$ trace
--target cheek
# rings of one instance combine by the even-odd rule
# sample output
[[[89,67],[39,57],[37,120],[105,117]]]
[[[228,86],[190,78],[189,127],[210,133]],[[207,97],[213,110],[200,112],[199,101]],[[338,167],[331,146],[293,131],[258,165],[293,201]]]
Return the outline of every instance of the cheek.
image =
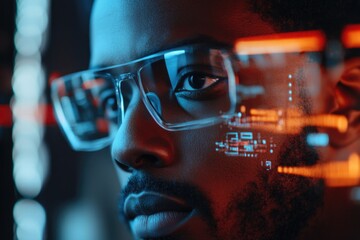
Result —
[[[242,191],[249,182],[258,182],[260,173],[269,173],[275,171],[279,161],[279,153],[281,149],[286,143],[287,135],[276,135],[265,132],[253,132],[254,136],[261,136],[261,139],[266,139],[266,146],[261,146],[267,151],[263,153],[259,153],[257,157],[230,156],[220,151],[216,151],[217,145],[215,143],[225,139],[228,132],[233,132],[250,131],[247,129],[239,130],[230,129],[224,125],[222,126],[217,125],[212,127],[188,132],[180,137],[180,141],[176,143],[178,147],[178,154],[184,171],[182,171],[185,181],[190,181],[200,187],[209,198],[212,203],[215,216],[220,217],[228,207],[233,196]],[[272,165],[270,170],[266,170],[265,160],[272,160]]]
[[[181,161],[183,177],[186,181],[190,181],[194,183],[203,190],[213,203],[213,207],[217,209],[221,212],[228,204],[231,197],[235,192],[239,192],[247,183],[256,180],[260,166],[260,160],[255,158],[234,157],[228,156],[221,152],[216,151],[216,143],[225,137],[229,130],[225,127],[216,126],[208,128],[189,132],[181,137],[181,141],[177,143],[179,152],[177,153]]]

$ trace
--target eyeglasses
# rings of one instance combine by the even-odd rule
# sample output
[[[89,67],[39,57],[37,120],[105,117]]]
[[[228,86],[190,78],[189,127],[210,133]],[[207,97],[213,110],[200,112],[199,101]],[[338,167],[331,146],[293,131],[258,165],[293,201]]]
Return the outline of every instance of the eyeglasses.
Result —
[[[73,148],[77,150],[90,151],[97,150],[110,145],[118,128],[120,127],[126,116],[128,107],[137,95],[137,90],[147,110],[160,127],[170,131],[194,129],[215,124],[223,121],[224,116],[235,113],[236,99],[236,81],[229,51],[201,45],[193,45],[162,52],[124,64],[98,69],[84,71],[62,77],[53,81],[52,86],[52,97],[56,115],[59,123]]]

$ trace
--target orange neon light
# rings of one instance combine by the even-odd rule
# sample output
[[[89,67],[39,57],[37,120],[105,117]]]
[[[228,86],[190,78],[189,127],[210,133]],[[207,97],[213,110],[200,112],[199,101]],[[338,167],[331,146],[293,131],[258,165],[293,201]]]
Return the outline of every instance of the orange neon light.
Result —
[[[235,48],[236,52],[240,55],[267,54],[274,53],[304,52],[310,52],[323,51],[325,44],[325,38],[324,34],[320,31],[305,31],[301,32],[297,32],[274,34],[270,35],[260,36],[241,38],[237,40],[235,44]]]
[[[250,109],[250,113],[251,115],[264,116],[279,117],[277,116],[282,115],[282,110],[266,109]]]
[[[348,48],[353,48],[360,47],[360,24],[355,24],[357,25],[349,25],[345,27],[342,33],[342,41],[345,47]]]
[[[245,116],[238,119],[238,123],[233,124],[234,127],[238,126],[241,127],[250,127],[255,129],[259,129],[272,132],[295,134],[299,133],[303,127],[307,126],[311,126],[337,129],[340,132],[346,132],[348,128],[348,121],[346,117],[341,115],[327,114],[321,114],[306,116],[296,109],[288,108],[290,109],[256,109],[252,108],[254,109],[250,109],[250,116]]]
[[[333,161],[325,163],[321,163],[311,166],[288,166],[290,167],[283,166],[279,166],[277,169],[278,172],[284,174],[297,175],[306,177],[317,178],[323,178],[327,186],[334,187],[356,186],[360,184],[360,158],[358,154],[352,153],[347,161]]]
[[[246,111],[246,106],[242,105],[240,108],[240,112],[245,113]]]
[[[343,133],[347,131],[348,127],[348,122],[346,117],[344,116],[328,114],[323,114],[325,115],[320,115],[307,117],[303,119],[304,123],[302,124],[306,125],[310,125],[314,126],[323,127],[336,128],[338,131]]]

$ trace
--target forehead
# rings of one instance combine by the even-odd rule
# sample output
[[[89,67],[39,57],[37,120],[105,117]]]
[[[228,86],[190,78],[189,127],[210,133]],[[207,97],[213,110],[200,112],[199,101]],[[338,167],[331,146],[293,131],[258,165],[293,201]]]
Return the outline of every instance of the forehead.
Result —
[[[181,41],[199,36],[207,36],[220,42],[231,44],[240,37],[273,33],[273,27],[261,20],[259,16],[249,11],[245,1],[237,0],[170,0],[97,0],[94,5],[91,23],[91,66],[118,64],[136,59],[157,51],[164,49]]]

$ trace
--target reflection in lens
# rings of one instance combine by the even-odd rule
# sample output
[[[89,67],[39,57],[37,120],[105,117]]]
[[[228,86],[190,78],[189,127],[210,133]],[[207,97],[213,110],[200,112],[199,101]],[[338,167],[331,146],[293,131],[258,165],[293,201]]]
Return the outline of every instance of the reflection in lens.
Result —
[[[164,122],[171,124],[189,124],[193,121],[200,121],[220,116],[230,111],[232,103],[230,102],[228,76],[227,70],[224,65],[224,58],[220,51],[212,51],[208,49],[206,50],[197,50],[180,52],[176,51],[176,54],[166,54],[163,59],[144,65],[140,72],[141,83],[148,101],[158,117]]]
[[[117,106],[115,98],[115,90],[111,79],[107,77],[97,76],[85,72],[80,74],[68,76],[54,81],[53,86],[53,100],[57,117],[70,142],[75,149],[83,150],[103,147],[104,144],[108,142],[110,138],[109,134],[110,122],[117,125]]]

